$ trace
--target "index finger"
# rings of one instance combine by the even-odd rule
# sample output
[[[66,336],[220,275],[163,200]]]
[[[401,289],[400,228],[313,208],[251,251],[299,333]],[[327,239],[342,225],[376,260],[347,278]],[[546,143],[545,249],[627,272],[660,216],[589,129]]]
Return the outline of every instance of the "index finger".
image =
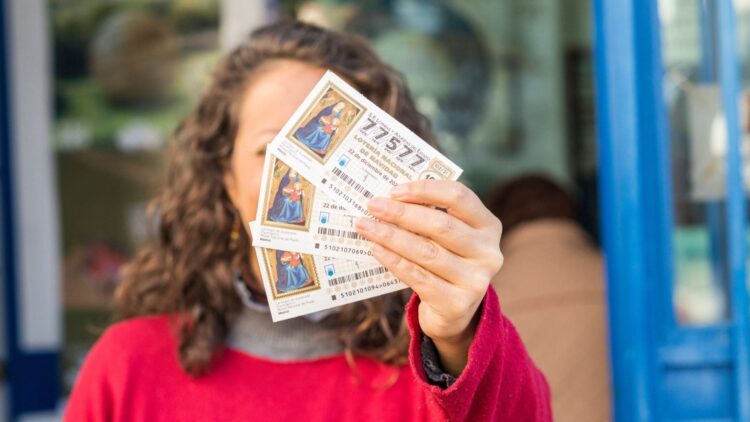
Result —
[[[478,228],[487,227],[495,217],[486,209],[481,201],[473,191],[460,182],[445,180],[418,180],[394,187],[390,192],[391,198],[401,201],[420,204],[433,205],[447,210],[448,213],[458,218],[473,227]]]

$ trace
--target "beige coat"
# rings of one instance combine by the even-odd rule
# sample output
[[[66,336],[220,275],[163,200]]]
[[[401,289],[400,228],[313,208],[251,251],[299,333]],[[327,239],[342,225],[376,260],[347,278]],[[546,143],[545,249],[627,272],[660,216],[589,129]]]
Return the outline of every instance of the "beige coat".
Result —
[[[493,281],[500,297],[503,311],[515,325],[533,359],[545,375],[551,388],[555,420],[561,422],[610,421],[610,394],[606,304],[602,256],[590,243],[582,230],[573,222],[549,219],[526,223],[518,227],[505,238],[502,245],[505,261],[503,268]]]

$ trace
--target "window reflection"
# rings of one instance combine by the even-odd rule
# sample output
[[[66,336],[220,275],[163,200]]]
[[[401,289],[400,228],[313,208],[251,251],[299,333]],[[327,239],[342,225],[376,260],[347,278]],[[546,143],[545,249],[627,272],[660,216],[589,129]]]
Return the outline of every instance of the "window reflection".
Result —
[[[673,180],[674,230],[674,291],[675,313],[679,322],[690,325],[705,325],[727,320],[730,314],[726,211],[726,175],[727,129],[721,102],[718,60],[716,3],[708,0],[660,0],[659,7],[662,29],[665,76],[665,95],[670,114]],[[746,189],[750,191],[750,106],[750,93],[747,89],[750,65],[748,50],[750,23],[750,1],[735,0],[744,91],[740,95],[740,118],[743,126],[742,157],[745,164],[743,173]]]
[[[496,180],[526,172],[539,171],[565,181],[572,179],[566,137],[562,59],[561,48],[566,47],[560,40],[561,6],[544,2],[512,0],[498,2],[485,0],[449,1],[405,0],[359,2],[328,0],[324,1],[284,1],[284,10],[289,15],[324,26],[356,32],[369,38],[382,58],[404,74],[420,111],[429,117],[445,152],[465,169],[465,177],[481,195]],[[576,18],[585,19],[588,6],[580,1],[574,8]],[[571,31],[583,33],[583,38],[591,37],[585,26]]]

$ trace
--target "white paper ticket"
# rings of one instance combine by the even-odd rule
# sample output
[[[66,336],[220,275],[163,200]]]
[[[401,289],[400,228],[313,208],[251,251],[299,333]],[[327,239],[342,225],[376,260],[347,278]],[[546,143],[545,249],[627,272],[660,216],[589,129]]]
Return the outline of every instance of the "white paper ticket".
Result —
[[[315,254],[376,263],[370,252],[370,242],[361,237],[353,227],[356,215],[336,203],[321,192],[316,192],[315,186],[282,161],[267,152],[265,159],[255,230],[252,231],[253,246],[297,251],[310,254]]]
[[[385,268],[377,264],[359,261],[305,254],[294,251],[260,248],[255,248],[273,321],[279,321],[346,304],[407,288]]]
[[[436,179],[457,180],[462,170],[398,121],[364,97],[335,74],[328,70],[269,146],[269,151],[297,171],[303,177],[310,181],[322,192],[356,215],[369,215],[366,209],[367,202],[375,196],[387,196],[393,186],[420,179]]]

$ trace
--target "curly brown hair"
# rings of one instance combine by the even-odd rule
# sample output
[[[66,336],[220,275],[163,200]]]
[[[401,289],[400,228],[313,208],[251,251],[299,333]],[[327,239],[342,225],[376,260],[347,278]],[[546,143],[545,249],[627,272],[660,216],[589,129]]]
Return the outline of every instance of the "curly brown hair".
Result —
[[[218,64],[210,84],[195,110],[180,123],[170,138],[166,186],[151,204],[150,211],[159,225],[153,241],[143,247],[123,272],[123,281],[115,295],[116,310],[121,318],[158,314],[172,314],[178,340],[181,365],[190,374],[199,375],[208,369],[214,356],[221,351],[228,333],[242,306],[233,285],[237,271],[249,275],[250,237],[244,229],[237,238],[238,211],[230,200],[223,181],[233,149],[238,127],[238,105],[250,81],[261,66],[275,60],[290,59],[330,69],[351,82],[363,94],[427,141],[434,144],[427,120],[418,112],[400,75],[379,59],[366,40],[356,35],[336,32],[296,21],[283,21],[260,28]],[[408,292],[399,292],[345,306],[322,322],[336,328],[349,359],[354,355],[367,355],[390,364],[403,364],[406,359],[409,336],[404,320],[404,307],[408,298]]]

